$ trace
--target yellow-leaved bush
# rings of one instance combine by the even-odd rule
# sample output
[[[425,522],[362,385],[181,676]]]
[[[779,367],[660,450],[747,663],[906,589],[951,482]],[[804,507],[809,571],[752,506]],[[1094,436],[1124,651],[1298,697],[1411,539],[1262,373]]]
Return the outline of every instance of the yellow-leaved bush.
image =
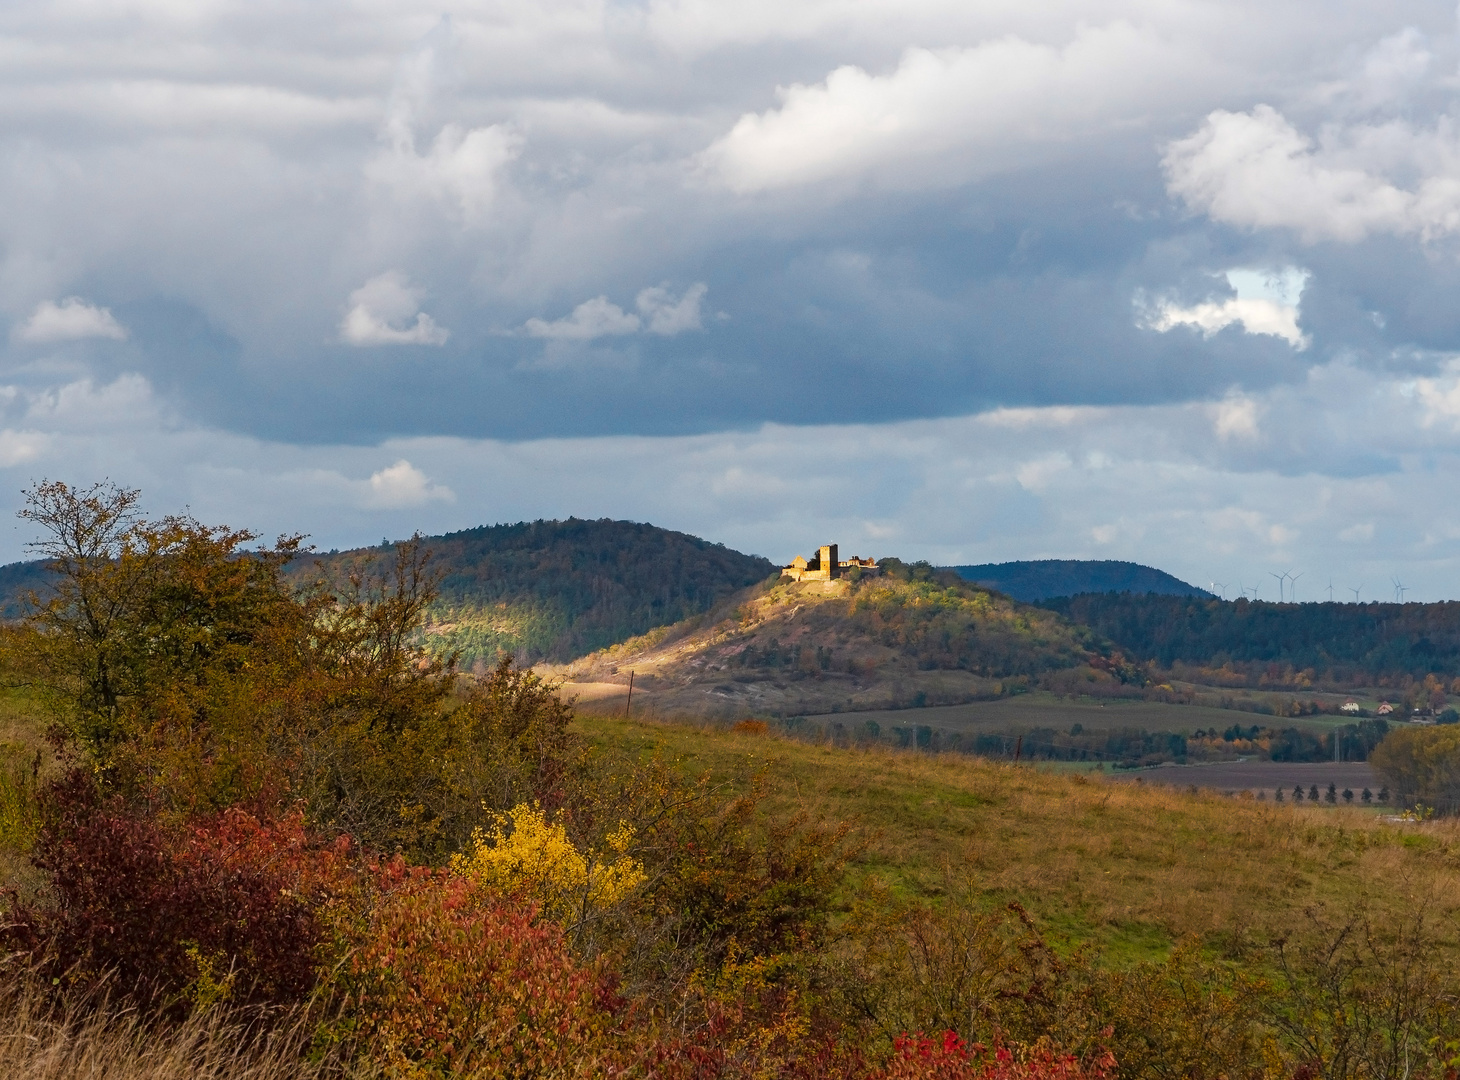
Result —
[[[482,886],[525,896],[537,902],[545,914],[567,922],[588,914],[590,910],[612,907],[625,899],[647,879],[642,863],[627,853],[635,835],[632,827],[624,822],[605,839],[606,852],[581,852],[573,843],[562,824],[548,818],[540,808],[524,803],[501,815],[490,830],[475,829],[469,853],[453,856],[452,869]]]

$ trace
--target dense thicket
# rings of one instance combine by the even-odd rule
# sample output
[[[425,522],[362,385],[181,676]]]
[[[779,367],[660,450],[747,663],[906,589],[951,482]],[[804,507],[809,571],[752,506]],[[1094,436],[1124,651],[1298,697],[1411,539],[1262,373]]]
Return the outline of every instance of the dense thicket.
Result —
[[[1224,665],[1276,665],[1311,670],[1320,678],[1341,682],[1375,682],[1391,676],[1460,675],[1460,601],[1425,604],[1275,603],[1242,599],[1234,601],[1170,596],[1105,593],[1048,599],[1040,604],[1108,638],[1142,662],[1154,662],[1167,668],[1179,663],[1217,667]]]
[[[463,668],[490,666],[506,651],[526,661],[566,661],[708,610],[729,594],[766,578],[775,569],[770,562],[692,536],[630,521],[569,519],[482,527],[422,540],[432,553],[440,592],[429,614],[427,629],[437,648],[458,650]],[[319,560],[331,579],[389,558],[388,548],[331,554]]]

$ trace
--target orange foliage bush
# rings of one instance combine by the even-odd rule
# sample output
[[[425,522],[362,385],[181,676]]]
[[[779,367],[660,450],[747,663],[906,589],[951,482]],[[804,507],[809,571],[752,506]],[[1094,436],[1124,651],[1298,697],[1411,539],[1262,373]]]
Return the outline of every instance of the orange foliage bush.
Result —
[[[473,1075],[587,1077],[617,1072],[624,1005],[602,973],[573,961],[557,925],[536,920],[533,908],[517,906],[480,889],[461,876],[394,863],[380,871],[381,894],[367,910],[347,917],[339,932],[344,957],[332,978],[339,1018],[325,1035],[327,1041],[352,1042],[386,1068],[407,1075]]]

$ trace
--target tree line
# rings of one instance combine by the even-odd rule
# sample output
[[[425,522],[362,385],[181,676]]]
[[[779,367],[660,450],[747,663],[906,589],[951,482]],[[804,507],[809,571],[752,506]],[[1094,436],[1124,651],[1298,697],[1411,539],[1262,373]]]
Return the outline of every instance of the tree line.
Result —
[[[1241,684],[1260,685],[1265,677],[1296,677],[1339,685],[1378,685],[1435,674],[1451,679],[1460,676],[1460,602],[1420,603],[1280,603],[1146,594],[1104,593],[1041,600],[1038,604],[1090,629],[1139,659],[1169,669],[1182,664],[1225,670]]]

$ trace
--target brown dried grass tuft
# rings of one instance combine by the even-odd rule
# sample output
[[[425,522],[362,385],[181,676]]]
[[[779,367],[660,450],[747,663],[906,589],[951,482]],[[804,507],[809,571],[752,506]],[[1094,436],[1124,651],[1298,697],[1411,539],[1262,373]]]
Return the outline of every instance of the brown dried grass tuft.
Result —
[[[198,1014],[178,1025],[164,1026],[146,1023],[135,1011],[114,1008],[104,998],[91,998],[59,1009],[33,979],[11,976],[0,989],[0,1075],[10,1080],[248,1080],[343,1080],[347,1072],[330,1063],[316,1064],[304,1059],[310,1033],[305,1023],[275,1023],[259,1030],[217,1010]],[[364,1080],[363,1074],[352,1072],[352,1080]]]

